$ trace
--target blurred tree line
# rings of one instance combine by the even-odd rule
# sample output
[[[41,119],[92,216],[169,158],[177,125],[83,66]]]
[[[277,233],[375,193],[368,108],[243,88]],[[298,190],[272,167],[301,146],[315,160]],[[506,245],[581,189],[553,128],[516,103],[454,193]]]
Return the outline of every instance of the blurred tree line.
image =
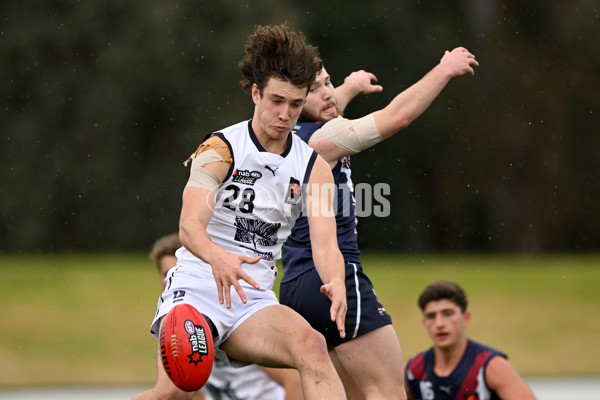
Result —
[[[477,56],[480,65],[475,75],[454,79],[419,120],[389,141],[353,158],[353,182],[390,183],[392,211],[389,218],[364,217],[359,222],[359,238],[364,249],[411,251],[451,250],[498,251],[598,250],[600,246],[600,136],[600,7],[595,0],[526,1],[466,0],[453,2],[405,1],[235,1],[148,0],[143,2],[52,0],[24,1],[6,0],[1,3],[0,64],[2,115],[0,122],[0,251],[147,250],[157,236],[177,230],[182,190],[190,172],[181,164],[208,133],[252,116],[253,103],[238,86],[240,75],[237,66],[246,39],[256,24],[287,23],[317,45],[335,84],[341,84],[345,76],[358,68],[374,72],[385,91],[355,100],[347,109],[347,117],[358,117],[385,106],[395,95],[418,80],[439,61],[445,51],[463,45]]]

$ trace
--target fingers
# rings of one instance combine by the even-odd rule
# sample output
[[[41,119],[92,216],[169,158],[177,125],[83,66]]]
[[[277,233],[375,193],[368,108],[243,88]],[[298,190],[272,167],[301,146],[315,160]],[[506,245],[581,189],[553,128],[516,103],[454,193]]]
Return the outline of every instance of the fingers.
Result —
[[[249,275],[242,270],[243,271],[239,274],[240,278],[252,286],[256,289],[260,289],[260,285]],[[249,264],[253,264],[259,262],[262,256],[258,256],[253,258],[248,257],[244,257],[243,262],[244,263]]]
[[[345,338],[345,319],[347,308],[346,302],[341,300],[345,300],[345,297],[341,299],[335,297],[333,293],[332,286],[328,284],[321,286],[320,291],[331,299],[332,303],[330,310],[330,317],[332,322],[335,321],[341,338]]]
[[[234,277],[229,281],[224,282],[216,281],[218,290],[219,300],[220,304],[223,304],[225,299],[225,304],[227,308],[231,308],[231,287],[233,286],[241,300],[245,305],[247,302],[247,298],[243,289],[238,280]],[[255,287],[259,288],[258,284],[251,278],[247,275],[245,276],[248,278],[240,277]]]
[[[239,278],[242,279],[256,289],[260,289],[260,285],[249,275],[246,273],[242,271],[239,275]],[[235,282],[239,285],[238,281]]]
[[[226,303],[225,304],[227,308],[231,308],[231,288],[233,286],[243,304],[247,303],[247,298],[243,289],[240,284],[240,280],[243,280],[256,289],[260,289],[260,285],[249,275],[243,270],[242,265],[245,264],[254,264],[261,260],[261,256],[251,257],[239,255],[234,263],[237,266],[233,268],[219,268],[213,267],[213,273],[217,286],[219,301],[220,304]]]
[[[376,77],[373,73],[367,73],[370,81],[372,82],[376,82],[378,81]]]
[[[339,303],[336,304],[332,303],[331,312],[331,320],[336,322],[337,327],[341,338],[345,338],[346,333],[345,332],[345,323],[346,307],[344,307]]]
[[[242,302],[242,303],[246,304],[247,303],[247,299],[245,295],[245,293],[242,288],[238,281],[236,281],[233,285],[236,291]],[[231,308],[231,306],[230,301],[231,301],[229,292],[226,294],[229,295],[229,302],[227,306],[227,308]]]
[[[224,302],[223,292],[223,288],[224,288],[222,283],[220,280],[216,280],[218,294],[219,302],[221,304],[225,303]]]
[[[338,315],[336,319],[336,322],[340,336],[340,338],[344,339],[346,335],[345,328],[345,311],[342,315],[342,313],[338,313]]]

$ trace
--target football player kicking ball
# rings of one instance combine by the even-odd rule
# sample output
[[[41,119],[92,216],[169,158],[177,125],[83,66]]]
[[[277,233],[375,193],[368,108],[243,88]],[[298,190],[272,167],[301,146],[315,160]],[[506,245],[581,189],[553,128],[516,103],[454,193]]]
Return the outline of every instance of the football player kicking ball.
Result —
[[[390,317],[377,298],[372,284],[361,266],[357,241],[356,219],[350,174],[350,155],[356,154],[390,137],[407,126],[426,110],[451,79],[467,74],[473,74],[478,63],[473,55],[463,47],[445,53],[438,65],[412,86],[400,93],[384,108],[357,119],[347,119],[339,116],[338,106],[343,107],[354,95],[380,91],[381,87],[372,84],[373,75],[362,71],[349,76],[342,87],[334,90],[327,72],[323,67],[312,85],[295,132],[324,158],[332,169],[338,192],[336,217],[338,241],[346,266],[345,278],[348,307],[346,323],[347,337],[340,337],[327,312],[329,299],[317,297],[321,283],[313,263],[314,239],[304,216],[300,217],[283,249],[283,264],[284,274],[280,288],[280,301],[300,313],[311,325],[325,336],[331,357],[342,380],[349,399],[404,399],[406,395],[403,385],[403,362],[401,348]],[[360,354],[360,362],[356,361],[356,354]]]
[[[201,390],[194,393],[193,400],[218,399],[273,400],[302,400],[303,398],[300,380],[297,371],[292,369],[272,368],[260,367],[253,364],[239,368],[234,368],[219,360],[215,360],[210,376],[206,384]],[[164,290],[166,276],[169,270],[177,264],[175,253],[181,246],[177,232],[162,237],[155,241],[150,254],[150,258],[155,264],[158,270],[161,284]],[[158,364],[158,368],[163,369],[162,365]]]
[[[292,32],[285,26],[258,26],[246,42],[245,55],[239,65],[245,79],[241,86],[251,94],[254,105],[253,118],[228,127],[208,137],[190,158],[191,164],[190,178],[184,190],[179,235],[183,247],[176,252],[177,266],[171,269],[166,278],[166,289],[160,297],[150,332],[160,341],[158,358],[164,367],[157,380],[162,381],[168,376],[176,386],[162,385],[153,394],[158,398],[185,398],[187,391],[198,390],[205,382],[212,367],[212,351],[221,360],[234,366],[253,364],[271,367],[296,369],[300,375],[304,397],[313,399],[346,399],[343,386],[328,355],[325,340],[299,314],[279,303],[272,288],[277,273],[276,260],[280,258],[281,248],[304,205],[315,212],[308,213],[311,235],[315,241],[314,250],[315,265],[323,282],[319,293],[331,299],[330,318],[335,322],[340,336],[345,337],[346,296],[343,259],[337,244],[335,221],[331,213],[333,198],[314,195],[319,188],[333,185],[333,178],[327,163],[298,137],[290,134],[297,121],[311,84],[322,65],[317,49],[307,44],[303,36]]]
[[[453,400],[535,400],[534,395],[508,361],[503,353],[469,339],[465,331],[470,319],[470,313],[467,309],[467,298],[462,288],[454,282],[446,281],[436,281],[427,286],[418,298],[418,304],[422,312],[422,322],[433,342],[433,347],[411,359],[407,363],[405,376],[408,399]]]

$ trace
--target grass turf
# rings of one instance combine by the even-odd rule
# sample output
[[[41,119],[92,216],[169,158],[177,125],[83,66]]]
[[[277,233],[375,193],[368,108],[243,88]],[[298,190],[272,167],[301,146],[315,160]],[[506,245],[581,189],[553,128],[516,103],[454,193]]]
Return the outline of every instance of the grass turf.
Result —
[[[149,334],[148,327],[154,313],[160,286],[154,266],[143,254],[71,254],[67,255],[1,255],[0,298],[3,312],[0,327],[1,387],[45,385],[152,385],[155,375],[155,341]],[[453,279],[464,287],[469,297],[472,317],[468,332],[471,337],[507,353],[511,361],[522,375],[530,377],[600,375],[597,360],[600,356],[600,255],[540,255],[536,256],[452,254],[363,254],[363,267],[375,285],[378,296],[392,317],[406,358],[411,357],[431,345],[421,324],[416,299],[425,285],[436,279]]]

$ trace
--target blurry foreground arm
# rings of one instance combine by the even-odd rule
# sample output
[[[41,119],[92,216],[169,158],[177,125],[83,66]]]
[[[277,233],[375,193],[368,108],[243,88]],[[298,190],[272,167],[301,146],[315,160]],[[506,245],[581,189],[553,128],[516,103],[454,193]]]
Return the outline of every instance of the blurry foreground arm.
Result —
[[[506,400],[535,400],[536,398],[532,391],[525,383],[507,359],[500,356],[496,356],[490,360],[486,368],[485,375],[486,380],[490,388],[497,392],[501,399]]]
[[[374,74],[361,70],[352,72],[352,73],[346,77],[343,84],[335,88],[335,95],[338,109],[342,111],[346,108],[350,101],[352,101],[357,95],[365,95],[382,91],[383,89],[381,85],[377,85],[373,84],[378,81]]]
[[[343,258],[338,246],[336,224],[334,215],[333,202],[335,187],[331,170],[329,166],[319,155],[313,167],[308,183],[306,211],[309,227],[314,264],[324,284],[321,288],[321,292],[329,297],[332,302],[330,312],[332,321],[336,321],[341,338],[345,338],[345,317],[347,308],[345,278],[345,266]]]

